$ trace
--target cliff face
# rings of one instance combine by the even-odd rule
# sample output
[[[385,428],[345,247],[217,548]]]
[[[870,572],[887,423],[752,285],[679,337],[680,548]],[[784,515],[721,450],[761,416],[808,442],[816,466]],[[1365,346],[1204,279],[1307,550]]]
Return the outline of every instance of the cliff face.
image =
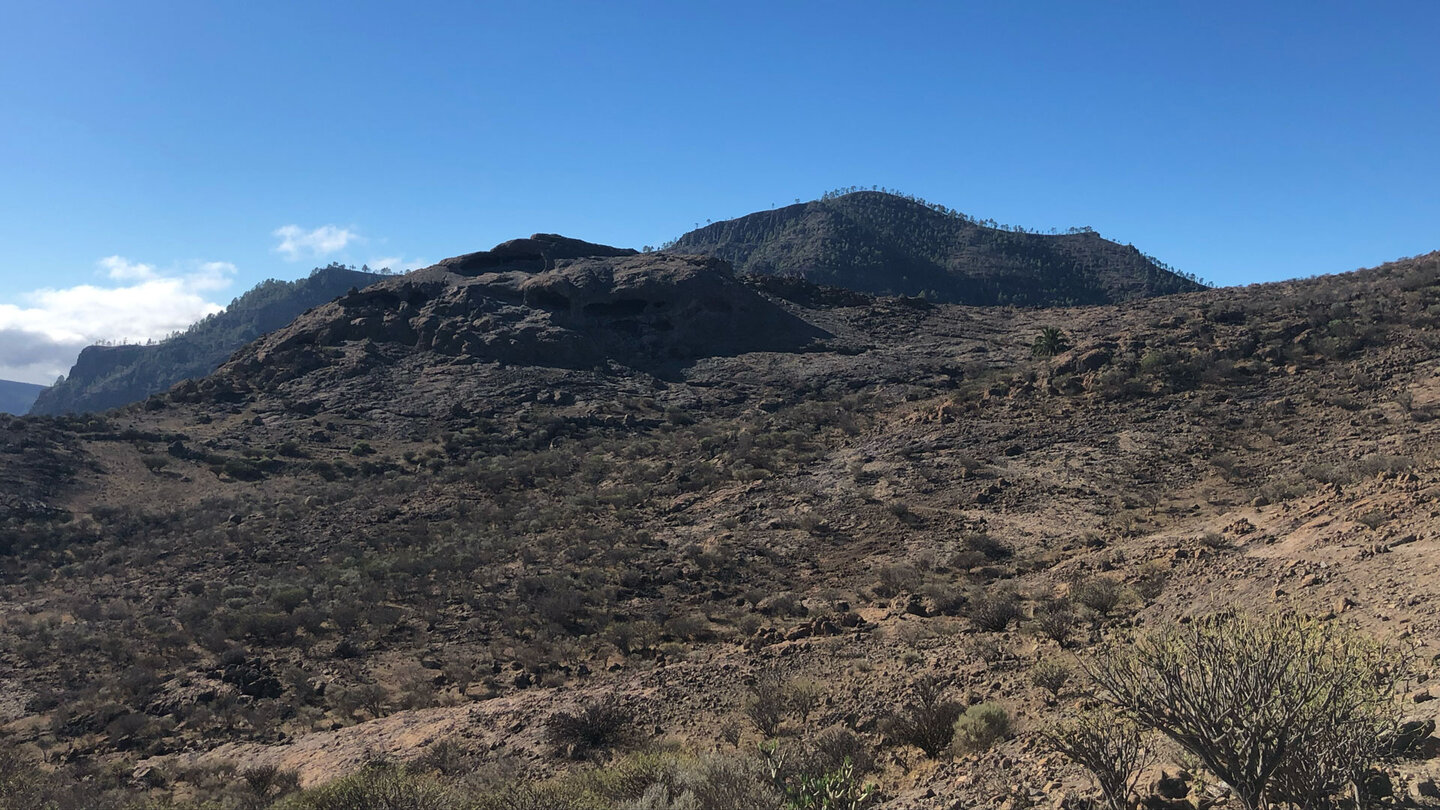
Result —
[[[670,250],[711,255],[730,261],[740,273],[799,277],[812,282],[878,294],[923,295],[940,301],[977,305],[1010,304],[1026,306],[1093,305],[1202,289],[1202,285],[1156,265],[1133,247],[1119,245],[1089,231],[1049,235],[998,229],[895,195],[877,192],[858,192],[715,223],[681,236]]]
[[[283,326],[308,309],[332,299],[352,288],[366,286],[386,276],[332,266],[315,271],[309,278],[293,282],[267,281],[238,298],[223,312],[198,323],[179,336],[154,345],[91,346],[84,349],[65,380],[39,394],[27,411],[35,415],[96,412],[126,405],[163,391],[182,380],[204,376],[215,370],[239,348],[257,337]]]

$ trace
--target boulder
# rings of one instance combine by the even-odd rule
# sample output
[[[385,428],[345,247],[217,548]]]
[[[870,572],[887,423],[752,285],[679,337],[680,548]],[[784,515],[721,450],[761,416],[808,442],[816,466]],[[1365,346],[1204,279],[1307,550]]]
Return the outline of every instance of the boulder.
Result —
[[[1113,344],[1091,344],[1066,351],[1054,357],[1051,366],[1051,377],[1057,377],[1068,375],[1080,375],[1096,371],[1111,361],[1115,348]]]

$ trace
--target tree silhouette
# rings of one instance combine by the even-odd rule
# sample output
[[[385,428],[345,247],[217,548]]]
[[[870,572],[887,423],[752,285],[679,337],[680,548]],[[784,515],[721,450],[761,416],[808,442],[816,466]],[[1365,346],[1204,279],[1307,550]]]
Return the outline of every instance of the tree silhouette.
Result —
[[[1031,346],[1033,357],[1050,357],[1070,349],[1070,342],[1063,331],[1055,327],[1044,327]]]

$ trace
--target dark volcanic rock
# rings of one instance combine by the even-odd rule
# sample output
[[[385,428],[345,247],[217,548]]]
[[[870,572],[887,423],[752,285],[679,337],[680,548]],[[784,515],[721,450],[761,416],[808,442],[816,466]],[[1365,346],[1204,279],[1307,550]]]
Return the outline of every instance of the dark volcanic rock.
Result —
[[[8,530],[12,521],[47,520],[62,517],[64,511],[54,507],[53,502],[72,485],[85,457],[74,433],[49,420],[23,419],[0,415],[0,555],[5,552],[14,538]]]
[[[506,243],[495,250],[461,257],[342,296],[242,351],[226,368],[238,385],[265,385],[296,377],[331,363],[327,350],[366,341],[379,353],[405,349],[512,364],[589,369],[611,361],[638,368],[653,368],[702,357],[734,355],[754,351],[793,351],[828,335],[736,279],[728,263],[711,257],[635,253],[546,235]],[[224,379],[215,379],[206,383],[220,391]],[[588,257],[561,256],[584,251],[596,254]]]
[[[500,244],[491,250],[463,255],[444,260],[437,265],[456,275],[471,276],[503,270],[518,270],[534,272],[554,269],[558,260],[588,257],[614,257],[634,255],[638,252],[632,249],[616,248],[569,238],[554,234],[535,234],[528,238],[511,240]]]

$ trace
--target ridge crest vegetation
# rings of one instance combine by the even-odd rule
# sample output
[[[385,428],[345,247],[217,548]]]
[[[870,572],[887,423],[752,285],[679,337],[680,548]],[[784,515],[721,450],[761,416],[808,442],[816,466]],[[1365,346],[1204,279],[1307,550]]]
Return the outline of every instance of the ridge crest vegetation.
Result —
[[[1102,239],[1091,227],[1075,228],[1047,234],[976,218],[915,197],[886,190],[842,189],[810,201],[702,226],[663,246],[665,250],[718,256],[732,263],[738,272],[770,276],[797,277],[816,283],[877,294],[919,296],[936,301],[977,305],[1057,306],[1102,304],[1204,289],[1200,279],[1177,271],[1133,248]]]

